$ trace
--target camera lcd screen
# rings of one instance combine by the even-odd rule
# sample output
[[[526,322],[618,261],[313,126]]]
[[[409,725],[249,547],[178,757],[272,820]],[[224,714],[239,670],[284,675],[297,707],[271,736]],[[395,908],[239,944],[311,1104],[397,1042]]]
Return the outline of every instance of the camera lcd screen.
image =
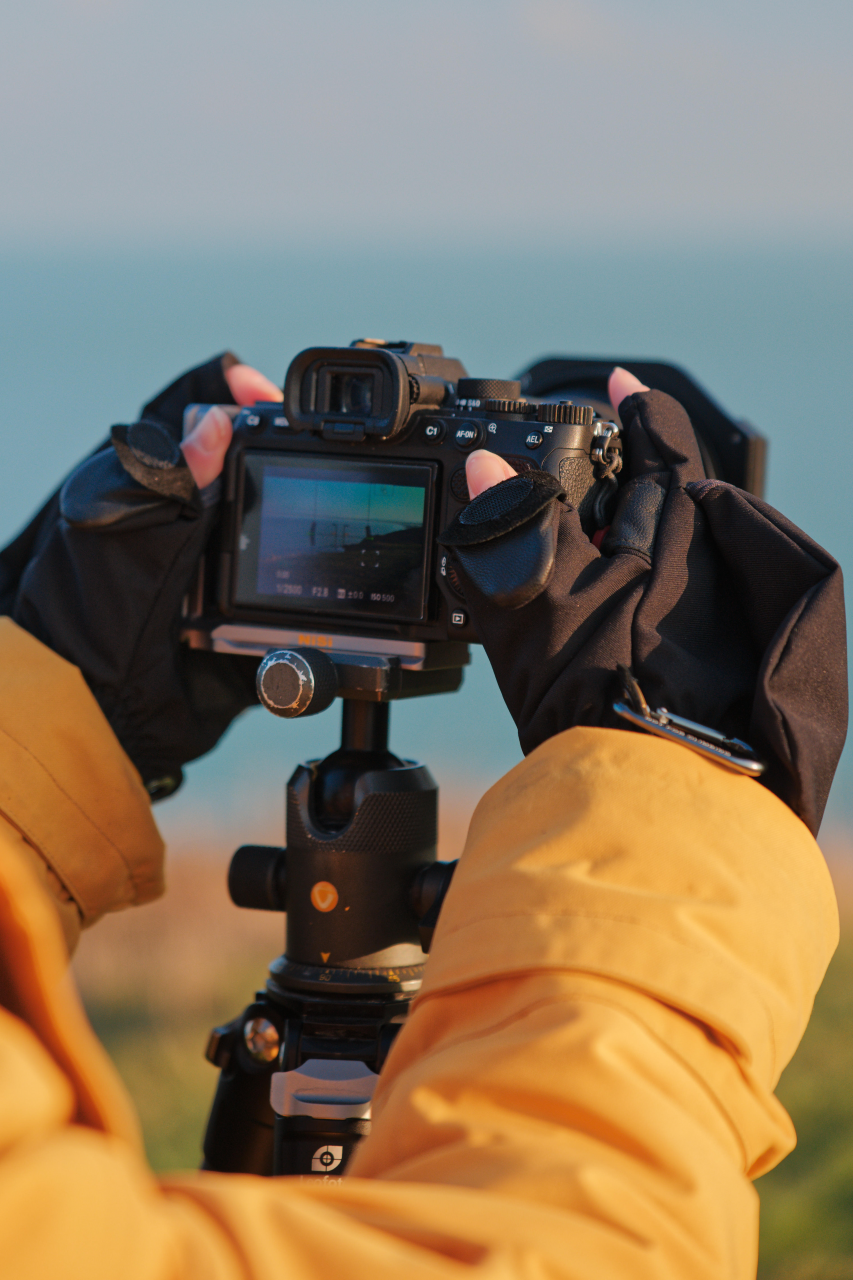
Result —
[[[235,603],[276,611],[375,616],[391,620],[418,621],[425,613],[427,538],[433,470],[431,466],[287,456],[247,451],[244,456],[244,499],[236,577]]]

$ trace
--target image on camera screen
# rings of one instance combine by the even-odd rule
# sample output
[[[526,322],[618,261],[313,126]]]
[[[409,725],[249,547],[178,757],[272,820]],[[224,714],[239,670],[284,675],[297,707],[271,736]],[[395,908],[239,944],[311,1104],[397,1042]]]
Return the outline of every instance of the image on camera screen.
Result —
[[[351,461],[247,452],[245,456],[245,494],[237,564],[236,603],[278,611],[356,614],[411,621],[423,618],[426,580],[427,528],[432,470],[431,466]]]

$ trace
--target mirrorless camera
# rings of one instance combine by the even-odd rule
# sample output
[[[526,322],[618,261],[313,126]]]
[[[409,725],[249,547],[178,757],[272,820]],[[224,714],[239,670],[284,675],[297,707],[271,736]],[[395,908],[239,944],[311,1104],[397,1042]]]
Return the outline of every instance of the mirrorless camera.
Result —
[[[264,653],[271,647],[312,646],[351,653],[392,654],[415,670],[432,663],[455,668],[464,662],[464,644],[477,638],[470,624],[459,579],[436,537],[469,500],[464,462],[472,450],[484,447],[504,457],[517,472],[545,469],[558,479],[590,535],[605,522],[621,458],[618,426],[598,414],[591,404],[560,400],[541,403],[522,398],[520,381],[469,378],[463,365],[432,344],[358,340],[349,348],[311,348],[298,355],[287,370],[283,403],[261,403],[235,412],[233,441],[225,464],[221,524],[188,604],[185,633],[192,644],[234,653]],[[192,406],[189,425],[206,406]]]

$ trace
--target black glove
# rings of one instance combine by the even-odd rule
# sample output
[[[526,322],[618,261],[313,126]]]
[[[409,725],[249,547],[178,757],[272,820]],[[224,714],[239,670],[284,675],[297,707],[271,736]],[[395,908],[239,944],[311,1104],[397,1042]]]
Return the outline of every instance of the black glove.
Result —
[[[633,394],[620,404],[627,479],[600,553],[582,532],[578,516],[550,476],[517,476],[485,491],[467,506],[440,539],[456,556],[473,623],[489,657],[526,754],[554,734],[575,725],[626,726],[612,711],[619,664],[631,669],[649,703],[748,742],[767,765],[763,780],[816,834],[846,734],[847,714],[846,638],[841,570],[830,556],[766,503],[729,485],[705,479],[696,439],[685,411],[667,395],[652,391]]]
[[[184,407],[191,402],[234,404],[223,370],[238,362],[228,353],[186,373],[143,407],[139,423],[113,427],[110,440],[79,465],[18,538],[0,553],[0,609],[50,648],[79,667],[121,743],[155,799],[171,793],[181,783],[181,765],[211,750],[240,710],[257,702],[254,686],[256,660],[187,649],[179,640],[181,604],[217,516],[219,481],[199,492],[180,450]]]

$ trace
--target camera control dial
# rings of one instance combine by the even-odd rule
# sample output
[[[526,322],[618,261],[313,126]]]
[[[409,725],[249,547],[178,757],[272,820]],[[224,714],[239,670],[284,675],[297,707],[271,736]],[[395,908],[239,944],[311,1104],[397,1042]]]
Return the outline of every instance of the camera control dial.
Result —
[[[537,415],[538,421],[546,423],[578,425],[588,426],[592,425],[594,417],[593,405],[575,404],[569,401],[562,402],[538,404]]]
[[[512,414],[518,416],[531,416],[537,413],[537,405],[524,400],[518,400],[487,398],[481,407],[489,413],[499,413]]]

